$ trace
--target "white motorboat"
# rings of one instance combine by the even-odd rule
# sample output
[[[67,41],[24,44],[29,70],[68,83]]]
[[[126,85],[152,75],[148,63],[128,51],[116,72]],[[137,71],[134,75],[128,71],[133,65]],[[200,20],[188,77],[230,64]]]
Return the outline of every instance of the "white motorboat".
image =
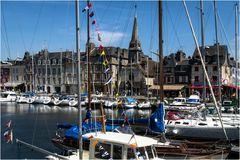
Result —
[[[115,107],[119,104],[118,103],[115,98],[107,98],[109,99],[105,99],[104,104],[104,106],[108,108],[109,107]]]
[[[43,104],[43,103],[46,98],[47,100],[49,96],[45,95],[37,95],[30,97],[27,103],[32,104]]]
[[[3,91],[5,92],[1,92],[0,95],[0,102],[15,102],[17,98],[16,92],[12,91]]]
[[[43,101],[43,104],[48,105],[54,105],[54,100],[57,99],[57,98],[50,96],[52,97],[48,96],[50,97],[46,97]]]
[[[141,102],[137,105],[139,109],[147,109],[151,107],[150,101],[143,101],[145,102]]]
[[[31,97],[35,95],[31,92],[23,92],[25,93],[20,93],[19,97],[18,95],[16,101],[18,103],[28,103],[29,101],[30,99],[31,101]]]
[[[156,152],[155,145],[157,144],[157,140],[148,137],[129,134],[120,133],[114,132],[94,132],[92,133],[88,133],[83,135],[83,138],[89,139],[90,140],[89,151],[84,151],[83,154],[83,159],[138,159],[155,160],[159,159]],[[79,155],[78,150],[75,152],[72,153],[74,154],[65,157],[70,160],[75,159],[79,159]],[[59,158],[53,156],[47,156],[48,159],[57,159]]]
[[[69,101],[70,101],[69,97],[62,97],[58,99],[56,99],[53,101],[54,105],[59,106],[69,106]]]
[[[186,98],[182,97],[178,97],[174,98],[174,100],[171,104],[170,102],[170,106],[186,106],[186,101],[187,103]]]

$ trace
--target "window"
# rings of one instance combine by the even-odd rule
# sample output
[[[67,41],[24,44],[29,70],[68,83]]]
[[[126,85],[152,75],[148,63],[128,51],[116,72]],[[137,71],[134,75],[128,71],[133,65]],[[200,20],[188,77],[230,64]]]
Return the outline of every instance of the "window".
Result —
[[[41,60],[38,60],[38,65],[41,65]]]
[[[43,78],[43,83],[45,83],[45,78]]]
[[[60,58],[58,61],[58,65],[61,65],[62,64],[62,60]]]
[[[50,83],[50,78],[47,79],[48,83],[49,85]]]
[[[61,84],[61,78],[58,78],[58,84]]]
[[[167,77],[167,82],[170,83],[171,82],[171,78],[169,77]]]
[[[46,60],[42,60],[42,64],[45,65],[46,64]]]
[[[199,67],[195,67],[194,71],[195,69],[195,71],[199,71]]]
[[[52,74],[55,75],[56,75],[56,68],[53,68],[52,70]]]
[[[122,159],[122,146],[117,145],[113,145],[113,153],[115,153],[111,156],[114,156],[111,158],[116,159]]]
[[[52,62],[53,65],[56,65],[56,59],[53,59]]]
[[[199,82],[199,76],[195,76],[195,82]]]
[[[61,70],[62,69],[58,68],[58,74],[61,74]]]
[[[217,66],[213,66],[213,71],[217,71],[218,69],[218,67]]]
[[[56,78],[53,78],[53,84],[56,84]]]
[[[215,83],[217,80],[217,76],[212,76],[212,79]]]
[[[99,142],[95,147],[95,158],[104,159],[110,159],[111,157],[110,152],[111,154],[111,145],[109,144]]]
[[[50,60],[48,58],[47,63],[49,66],[50,64]]]
[[[50,68],[47,68],[47,74],[50,74]]]
[[[41,72],[41,69],[38,69],[38,73],[40,76]]]

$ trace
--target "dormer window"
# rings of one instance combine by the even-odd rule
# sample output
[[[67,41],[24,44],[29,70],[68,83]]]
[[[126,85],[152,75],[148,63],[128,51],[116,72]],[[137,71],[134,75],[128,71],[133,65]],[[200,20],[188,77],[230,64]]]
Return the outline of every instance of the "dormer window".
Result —
[[[58,61],[58,65],[61,65],[62,64],[62,60],[60,58]]]
[[[47,61],[46,59],[47,65],[50,65],[50,60],[48,59]]]
[[[41,65],[41,60],[38,60],[38,65]]]
[[[42,64],[45,65],[46,64],[46,60],[42,60]]]
[[[56,59],[53,59],[52,62],[53,65],[56,65]]]

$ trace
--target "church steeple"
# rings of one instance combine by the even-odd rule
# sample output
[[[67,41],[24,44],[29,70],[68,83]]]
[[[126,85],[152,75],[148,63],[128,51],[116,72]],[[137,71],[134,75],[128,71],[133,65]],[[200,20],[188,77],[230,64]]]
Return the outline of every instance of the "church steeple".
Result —
[[[134,23],[133,28],[131,42],[130,40],[129,47],[129,64],[130,62],[134,63],[138,63],[140,61],[139,57],[139,53],[143,52],[142,51],[141,48],[141,44],[139,40],[138,34],[138,30],[137,19],[136,13],[135,12]],[[136,6],[135,7],[136,9]]]

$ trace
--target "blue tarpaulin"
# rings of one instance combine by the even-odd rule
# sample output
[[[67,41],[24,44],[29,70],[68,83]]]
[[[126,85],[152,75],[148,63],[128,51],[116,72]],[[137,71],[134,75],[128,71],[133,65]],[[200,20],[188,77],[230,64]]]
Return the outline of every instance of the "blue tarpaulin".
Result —
[[[162,103],[160,103],[159,106],[153,114],[151,115],[150,120],[150,129],[154,132],[159,133],[163,133],[165,132],[164,119],[164,104]]]
[[[126,97],[128,103],[135,103],[136,101],[137,100],[131,97]]]

